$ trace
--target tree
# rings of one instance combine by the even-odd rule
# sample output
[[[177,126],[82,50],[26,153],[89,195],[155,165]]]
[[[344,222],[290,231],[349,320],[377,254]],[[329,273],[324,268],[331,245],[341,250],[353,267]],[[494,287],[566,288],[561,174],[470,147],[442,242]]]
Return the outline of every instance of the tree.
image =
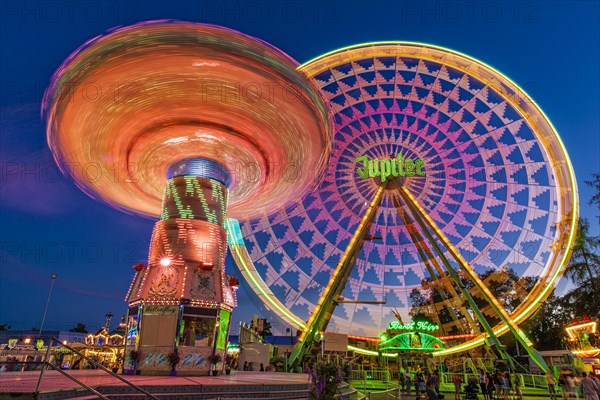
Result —
[[[592,180],[586,181],[585,182],[587,185],[595,189],[595,192],[591,199],[587,203],[591,205],[596,204],[600,212],[600,177],[600,173],[594,173],[596,174],[592,174]],[[597,217],[600,223],[600,213],[599,213],[598,217]]]
[[[11,328],[11,326],[7,324],[0,324],[0,331],[9,331]]]
[[[84,333],[88,333],[88,331],[86,325],[83,323],[79,322],[75,327],[69,330],[69,332],[75,332]]]
[[[572,319],[575,319],[579,317],[588,316],[592,317],[600,315],[600,297],[594,288],[600,287],[600,277],[596,277],[588,284],[582,285],[571,290],[562,297],[563,306],[570,311]]]
[[[258,334],[264,339],[265,336],[272,336],[272,325],[266,320],[268,319],[259,319],[262,320],[262,331],[257,331]],[[250,322],[250,327],[254,329],[253,322]]]
[[[579,286],[584,286],[589,285],[596,293],[600,293],[600,287],[598,287],[596,280],[600,271],[600,255],[597,254],[600,247],[600,237],[589,236],[589,222],[585,218],[579,220],[578,227],[578,231],[572,249],[571,259],[565,272],[566,276]]]
[[[529,337],[534,343],[534,347],[538,350],[542,351],[547,350],[557,350],[563,348],[562,341],[565,335],[564,329],[573,319],[572,311],[564,298],[553,296],[545,301],[540,307],[534,316],[523,325],[524,330],[529,333]]]

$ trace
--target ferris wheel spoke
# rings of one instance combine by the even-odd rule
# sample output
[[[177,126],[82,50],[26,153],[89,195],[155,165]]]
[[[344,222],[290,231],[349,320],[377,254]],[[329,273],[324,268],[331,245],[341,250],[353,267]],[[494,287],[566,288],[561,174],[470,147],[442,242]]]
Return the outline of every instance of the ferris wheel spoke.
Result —
[[[316,336],[318,334],[326,328],[335,308],[337,299],[341,294],[346,284],[353,266],[363,245],[381,203],[384,191],[384,187],[379,187],[341,258],[334,271],[307,323],[306,328],[301,335],[291,354],[289,362],[293,365],[302,359],[307,350],[311,347]]]

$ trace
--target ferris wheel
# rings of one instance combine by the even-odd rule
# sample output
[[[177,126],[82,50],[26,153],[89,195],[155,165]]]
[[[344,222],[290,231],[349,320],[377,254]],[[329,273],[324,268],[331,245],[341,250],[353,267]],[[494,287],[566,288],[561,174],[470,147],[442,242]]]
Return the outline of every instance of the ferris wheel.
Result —
[[[524,343],[529,342],[518,326],[531,316],[556,285],[568,261],[578,215],[578,200],[573,170],[563,144],[546,116],[516,84],[484,63],[448,49],[418,43],[384,42],[359,45],[331,52],[301,65],[298,70],[313,78],[331,110],[335,125],[335,139],[330,161],[317,189],[280,211],[258,219],[230,221],[230,246],[234,257],[248,283],[270,309],[305,332],[326,330],[365,336],[376,336],[398,317],[409,320],[417,308],[413,293],[422,289],[425,281],[442,286],[441,300],[453,315],[450,329],[474,333],[472,340],[440,351],[439,355],[468,350],[510,330]],[[485,276],[509,271],[514,280],[526,279],[532,284],[520,289],[519,303],[507,306],[504,294],[492,293]],[[485,307],[478,307],[471,297],[479,295],[485,300]],[[492,313],[498,317],[494,326],[485,326]],[[506,292],[515,290],[516,285],[507,285]]]

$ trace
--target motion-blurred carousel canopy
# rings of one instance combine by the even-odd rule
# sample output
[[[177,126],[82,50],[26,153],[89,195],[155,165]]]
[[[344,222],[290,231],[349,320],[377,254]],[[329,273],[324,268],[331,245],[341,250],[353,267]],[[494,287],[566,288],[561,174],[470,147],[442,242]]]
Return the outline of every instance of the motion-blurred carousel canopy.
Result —
[[[124,211],[153,216],[159,215],[168,167],[187,159],[202,158],[217,162],[229,177],[229,215],[235,217],[243,217],[274,209],[306,193],[326,166],[331,145],[327,110],[316,88],[304,74],[296,70],[298,63],[278,49],[258,39],[223,27],[175,21],[153,21],[116,29],[89,41],[68,57],[56,72],[44,98],[44,112],[47,119],[47,140],[61,169],[73,177],[78,186],[89,195]]]

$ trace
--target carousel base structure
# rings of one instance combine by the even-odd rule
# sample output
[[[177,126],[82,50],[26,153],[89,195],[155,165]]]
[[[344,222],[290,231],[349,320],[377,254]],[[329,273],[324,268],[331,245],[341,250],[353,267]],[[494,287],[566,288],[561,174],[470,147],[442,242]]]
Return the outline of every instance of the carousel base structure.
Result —
[[[125,369],[144,375],[170,375],[173,362],[183,375],[209,375],[211,357],[219,357],[218,370],[222,368],[228,341],[229,324],[235,301],[234,288],[224,270],[225,256],[227,248],[227,234],[224,228],[227,197],[226,183],[228,179],[221,168],[206,160],[190,160],[168,177],[163,203],[161,218],[155,225],[151,240],[148,266],[140,265],[136,268],[137,273],[128,294],[129,312],[125,357]],[[213,172],[208,176],[190,176],[188,170],[201,169]]]

